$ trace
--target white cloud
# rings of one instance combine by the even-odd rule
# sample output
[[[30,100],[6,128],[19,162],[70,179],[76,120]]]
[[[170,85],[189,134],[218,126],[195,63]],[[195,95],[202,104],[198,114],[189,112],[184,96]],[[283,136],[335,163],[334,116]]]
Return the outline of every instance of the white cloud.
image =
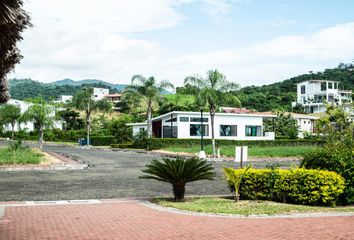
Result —
[[[297,22],[297,21],[293,19],[289,19],[281,17],[275,17],[275,18],[264,20],[259,23],[259,24],[261,27],[270,28],[285,27],[296,24]]]

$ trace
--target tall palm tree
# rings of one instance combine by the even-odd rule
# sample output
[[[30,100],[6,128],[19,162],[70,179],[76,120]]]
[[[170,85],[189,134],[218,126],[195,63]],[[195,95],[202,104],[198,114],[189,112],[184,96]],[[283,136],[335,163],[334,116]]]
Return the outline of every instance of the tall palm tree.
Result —
[[[215,114],[217,109],[220,104],[227,103],[231,103],[235,106],[241,106],[239,99],[234,95],[229,92],[239,90],[239,85],[235,83],[229,82],[227,81],[225,76],[217,70],[211,70],[207,72],[207,76],[208,77],[204,78],[196,74],[185,78],[185,85],[189,84],[191,86],[198,88],[199,91],[196,94],[196,100],[198,103],[198,105],[207,106],[209,109],[211,121],[212,143],[213,157],[216,157],[215,146],[214,120]]]
[[[10,71],[14,69],[15,64],[19,63],[22,57],[19,50],[16,45],[18,41],[22,40],[21,34],[26,28],[31,26],[30,19],[28,15],[22,8],[23,0],[1,0],[0,3],[0,103],[6,103],[9,97],[8,86],[6,76]]]
[[[10,124],[11,126],[12,135],[12,139],[14,139],[15,126],[17,122],[19,126],[20,125],[20,121],[19,120],[21,116],[21,110],[18,106],[10,104],[6,104],[0,107],[0,122],[3,124]]]
[[[158,104],[162,97],[161,91],[168,89],[172,89],[175,87],[169,81],[165,80],[159,83],[158,84],[153,76],[146,78],[141,75],[134,75],[132,79],[132,84],[128,86],[125,90],[125,95],[138,96],[146,108],[147,122],[148,126],[147,127],[147,134],[150,139],[152,135],[152,113],[154,104]]]

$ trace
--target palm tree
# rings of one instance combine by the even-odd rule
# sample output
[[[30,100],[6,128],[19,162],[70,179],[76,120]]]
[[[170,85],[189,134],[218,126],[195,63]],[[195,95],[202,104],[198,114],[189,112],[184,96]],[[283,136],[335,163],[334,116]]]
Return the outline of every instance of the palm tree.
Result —
[[[218,106],[223,103],[231,103],[235,106],[241,106],[239,99],[229,92],[239,90],[239,85],[235,83],[229,82],[227,81],[225,76],[217,70],[211,70],[207,72],[207,77],[203,78],[198,75],[188,76],[185,80],[185,84],[190,86],[195,87],[199,90],[196,94],[196,102],[202,107],[206,105],[209,109],[211,120],[212,143],[213,157],[216,157],[215,146],[214,121],[214,117]]]
[[[166,80],[163,81],[158,84],[153,76],[146,78],[141,75],[134,75],[132,79],[132,84],[125,89],[125,95],[138,96],[146,108],[147,122],[148,126],[147,127],[147,134],[150,139],[152,135],[152,113],[154,104],[158,104],[162,97],[161,91],[165,89],[172,89],[175,87],[171,83]]]
[[[6,104],[0,107],[0,120],[2,124],[11,124],[12,138],[13,140],[14,138],[14,134],[16,121],[20,125],[19,120],[21,116],[21,109],[17,106],[10,104]]]
[[[166,182],[172,184],[173,188],[174,197],[175,201],[184,201],[185,190],[185,186],[188,182],[192,182],[202,180],[213,180],[215,173],[212,164],[198,158],[192,158],[186,159],[179,157],[175,159],[163,158],[162,161],[157,160],[153,160],[150,164],[146,165],[146,168],[141,171],[147,175],[140,176],[139,178],[146,179],[154,179],[159,181]]]
[[[79,110],[81,110],[85,112],[86,125],[87,135],[87,145],[89,145],[90,141],[90,136],[92,119],[92,115],[93,113],[98,111],[109,112],[112,110],[112,104],[108,102],[108,101],[104,99],[96,101],[94,100],[93,95],[93,89],[91,88],[85,88],[76,93],[73,97],[71,104],[71,106]]]
[[[39,148],[41,151],[43,147],[44,133],[44,128],[52,127],[56,116],[55,115],[55,105],[49,105],[44,99],[39,97],[39,98],[33,100],[33,105],[30,106],[24,113],[22,117],[23,121],[26,122],[32,121],[37,125],[39,132]]]
[[[22,40],[21,34],[26,28],[31,26],[30,19],[28,15],[22,8],[23,3],[22,0],[1,0],[0,3],[0,103],[6,103],[9,97],[8,90],[8,85],[7,81],[6,76],[10,71],[14,69],[15,64],[19,63],[22,57],[19,50],[16,45],[18,41]]]

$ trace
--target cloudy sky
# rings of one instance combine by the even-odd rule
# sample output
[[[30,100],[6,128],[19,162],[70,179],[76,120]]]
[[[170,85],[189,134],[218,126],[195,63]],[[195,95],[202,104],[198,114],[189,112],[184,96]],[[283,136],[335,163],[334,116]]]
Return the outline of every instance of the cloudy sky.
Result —
[[[224,73],[228,79],[244,86],[266,84],[278,81],[310,71],[318,71],[337,66],[339,62],[352,62],[354,58],[354,1],[350,0],[266,0],[151,0],[25,0],[25,9],[30,13],[34,27],[24,32],[24,41],[19,45],[25,58],[10,77],[29,78],[44,82],[49,82],[65,78],[71,78],[76,80],[91,78],[100,79],[113,83],[129,83],[133,74],[153,75],[159,80],[167,79],[176,85],[181,85],[186,76],[196,73],[203,75],[210,69],[217,69]]]

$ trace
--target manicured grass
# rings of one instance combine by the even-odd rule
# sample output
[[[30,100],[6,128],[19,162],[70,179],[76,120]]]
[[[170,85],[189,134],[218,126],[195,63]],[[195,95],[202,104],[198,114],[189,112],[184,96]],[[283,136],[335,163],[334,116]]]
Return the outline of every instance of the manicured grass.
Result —
[[[253,147],[249,147],[249,156],[254,157],[294,157],[294,156],[298,157],[315,150],[317,148],[314,146],[286,146],[264,147],[259,147],[255,146]],[[199,153],[200,149],[200,146],[192,146],[187,148],[179,147],[172,147],[164,148],[163,150],[174,152]],[[221,146],[220,151],[221,155],[231,157],[235,156],[235,146]],[[211,146],[205,146],[205,150],[208,155],[212,154],[212,150]]]
[[[19,149],[15,151],[8,148],[0,148],[0,165],[13,165],[34,164],[39,164],[43,159],[43,154],[40,153],[30,149]]]
[[[188,199],[184,202],[174,202],[170,200],[162,199],[154,199],[153,202],[158,204],[162,206],[175,208],[177,209],[195,212],[212,213],[231,214],[247,216],[252,215],[256,215],[265,214],[269,215],[284,214],[305,213],[322,212],[354,212],[354,206],[342,207],[325,207],[309,206],[279,203],[267,201],[250,201],[244,200],[237,203],[232,199],[220,198],[203,197],[201,198],[196,198]]]

